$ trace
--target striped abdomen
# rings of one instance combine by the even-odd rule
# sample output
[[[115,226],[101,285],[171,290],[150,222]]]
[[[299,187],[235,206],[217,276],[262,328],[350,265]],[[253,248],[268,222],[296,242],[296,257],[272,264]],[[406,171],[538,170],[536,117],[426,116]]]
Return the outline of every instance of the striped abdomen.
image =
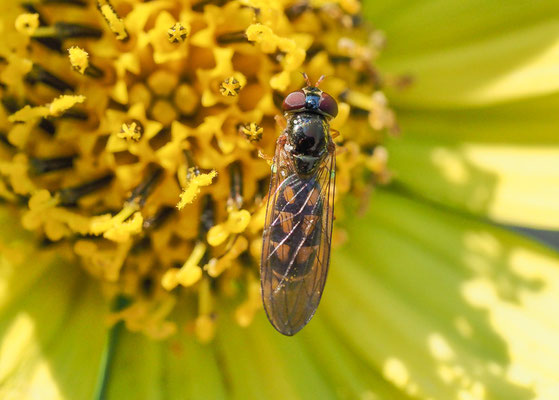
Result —
[[[307,275],[313,267],[321,240],[322,226],[321,220],[322,216],[322,200],[320,194],[320,185],[315,178],[304,179],[294,174],[283,180],[277,196],[273,211],[273,222],[270,227],[270,238],[275,260],[271,263],[274,275],[280,280],[296,280]]]

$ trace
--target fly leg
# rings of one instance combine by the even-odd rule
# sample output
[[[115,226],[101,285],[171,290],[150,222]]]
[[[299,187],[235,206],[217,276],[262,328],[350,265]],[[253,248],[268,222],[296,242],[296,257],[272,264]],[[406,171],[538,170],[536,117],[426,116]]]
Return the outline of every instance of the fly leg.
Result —
[[[271,166],[273,165],[273,157],[268,155],[264,152],[260,146],[256,146],[258,150],[258,156],[263,159]],[[283,132],[287,126],[287,122],[286,118],[282,115],[276,115],[274,118],[276,122],[282,131]],[[287,137],[282,133],[276,142],[276,146],[282,146],[286,143]]]
[[[274,164],[274,157],[272,157],[266,154],[260,149],[258,149],[258,156],[263,159],[271,166]],[[276,148],[281,148],[277,146],[281,146],[282,150],[284,146],[287,141],[287,137],[284,133],[277,139],[276,144]]]

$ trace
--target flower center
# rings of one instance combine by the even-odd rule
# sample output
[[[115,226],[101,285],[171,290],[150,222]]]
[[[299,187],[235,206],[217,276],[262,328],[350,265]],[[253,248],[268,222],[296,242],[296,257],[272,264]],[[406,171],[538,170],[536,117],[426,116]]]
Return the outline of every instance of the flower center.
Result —
[[[238,323],[246,326],[260,306],[258,267],[270,168],[265,159],[272,157],[279,130],[275,121],[285,95],[303,86],[302,71],[315,78],[326,74],[322,87],[339,101],[340,110],[331,127],[342,132],[337,141],[337,198],[351,192],[363,200],[373,183],[387,181],[386,152],[380,144],[385,133],[396,129],[394,117],[386,102],[374,63],[381,42],[356,18],[360,4],[349,0],[324,6],[285,6],[276,2],[204,1],[193,3],[119,1],[117,8],[105,0],[93,5],[71,2],[55,6],[44,2],[4,23],[5,43],[0,46],[0,90],[3,108],[0,118],[0,195],[7,201],[21,205],[23,226],[60,247],[70,257],[78,256],[81,265],[105,286],[104,293],[115,299],[114,321],[124,320],[129,329],[142,331],[154,337],[166,337],[181,328],[194,331],[202,341],[210,339],[220,312],[233,309]],[[188,310],[185,317],[170,317],[176,309]]]

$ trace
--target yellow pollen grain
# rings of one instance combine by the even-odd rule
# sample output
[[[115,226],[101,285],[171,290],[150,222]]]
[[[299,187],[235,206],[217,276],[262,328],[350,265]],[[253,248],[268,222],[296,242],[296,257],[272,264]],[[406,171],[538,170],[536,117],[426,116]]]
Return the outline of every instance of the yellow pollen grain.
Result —
[[[26,13],[20,15],[16,18],[15,25],[16,30],[19,32],[29,36],[33,35],[35,31],[39,25],[39,14],[35,13]]]
[[[84,74],[89,65],[88,54],[86,51],[76,46],[75,46],[68,49],[70,62],[73,68],[79,72],[79,73]]]
[[[49,106],[49,114],[52,116],[59,116],[65,111],[71,108],[78,103],[82,103],[86,100],[85,96],[79,95],[62,95],[54,100]]]
[[[68,109],[72,108],[76,104],[85,102],[85,96],[79,95],[63,95],[53,100],[53,102],[43,106],[34,107],[27,105],[8,117],[9,122],[25,122],[42,117],[53,116],[59,116]]]
[[[205,186],[209,186],[217,175],[217,171],[214,170],[209,173],[197,175],[195,175],[195,169],[194,171],[193,167],[190,171],[193,176],[187,183],[187,185],[184,189],[180,196],[180,200],[176,207],[180,210],[183,209],[186,205],[192,203],[197,196],[201,192],[200,188]]]

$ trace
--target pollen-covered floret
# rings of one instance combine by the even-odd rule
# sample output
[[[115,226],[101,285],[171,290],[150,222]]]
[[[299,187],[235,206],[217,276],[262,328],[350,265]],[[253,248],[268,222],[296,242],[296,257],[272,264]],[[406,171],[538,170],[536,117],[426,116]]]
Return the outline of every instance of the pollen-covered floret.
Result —
[[[183,325],[204,341],[211,339],[225,301],[240,325],[248,325],[260,306],[258,270],[271,158],[280,129],[276,123],[285,95],[304,86],[303,71],[313,79],[327,75],[320,87],[338,100],[339,112],[330,125],[341,132],[337,139],[337,199],[349,193],[365,197],[371,183],[388,181],[387,151],[379,144],[385,134],[398,128],[373,64],[383,45],[383,36],[358,24],[358,1],[317,2],[301,8],[294,3],[235,0],[226,2],[122,1],[97,0],[79,8],[72,2],[33,2],[33,12],[13,16],[11,22],[0,26],[0,97],[0,198],[22,207],[22,225],[51,242],[70,257],[77,255],[86,271],[104,284],[104,293],[114,299],[126,299],[126,306],[115,309],[110,321],[124,321],[127,327],[161,339],[181,329],[171,317],[178,299],[193,305]]]

